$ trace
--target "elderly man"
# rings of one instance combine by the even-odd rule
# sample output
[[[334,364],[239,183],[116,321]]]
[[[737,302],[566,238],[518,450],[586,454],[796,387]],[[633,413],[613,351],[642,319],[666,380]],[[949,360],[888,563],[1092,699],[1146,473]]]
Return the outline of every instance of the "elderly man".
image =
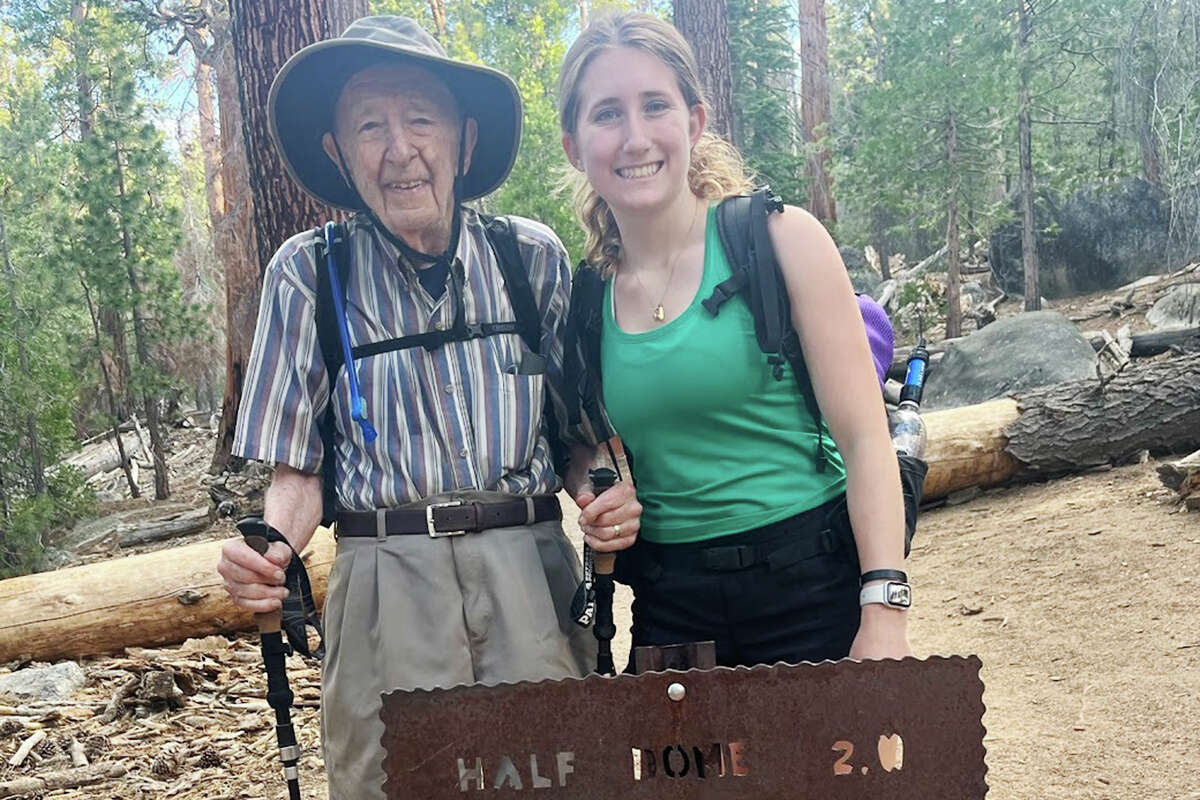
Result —
[[[320,234],[301,233],[284,244],[269,264],[235,440],[235,453],[277,465],[263,516],[282,536],[262,557],[238,539],[226,543],[218,569],[239,606],[260,613],[277,609],[284,595],[282,568],[305,547],[321,518],[337,518],[338,549],[325,604],[327,648],[322,677],[322,731],[331,799],[383,798],[381,693],[390,690],[578,676],[594,663],[595,643],[568,610],[579,579],[578,561],[562,530],[553,432],[562,418],[562,342],[570,279],[567,257],[552,231],[533,221],[508,216],[499,228],[461,204],[494,190],[508,174],[517,151],[521,122],[519,94],[510,78],[494,70],[449,59],[435,40],[406,17],[371,17],[354,22],[341,37],[304,48],[284,66],[271,89],[270,128],[293,177],[318,200],[356,212],[331,264]],[[588,540],[602,550],[626,547],[636,534],[640,510],[630,486],[619,484],[595,499],[581,488],[589,454],[576,448],[571,475]],[[535,334],[521,327],[524,282]]]

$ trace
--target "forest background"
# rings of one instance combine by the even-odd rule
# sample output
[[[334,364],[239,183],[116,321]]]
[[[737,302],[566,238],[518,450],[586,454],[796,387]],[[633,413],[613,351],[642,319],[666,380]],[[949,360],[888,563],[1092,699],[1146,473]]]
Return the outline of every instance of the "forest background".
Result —
[[[841,246],[871,253],[882,276],[946,247],[944,270],[914,286],[951,336],[961,331],[958,267],[1005,225],[1021,224],[1026,309],[1039,307],[1036,235],[1050,226],[1038,203],[1140,180],[1162,198],[1171,231],[1163,268],[1200,253],[1200,0],[677,0],[673,3],[534,0],[7,0],[0,13],[0,578],[44,568],[42,534],[91,513],[97,499],[76,472],[58,462],[81,441],[136,420],[149,439],[159,500],[171,494],[163,443],[166,427],[194,409],[221,418],[212,470],[230,469],[231,430],[257,308],[260,270],[284,237],[329,218],[331,212],[304,198],[281,172],[265,134],[264,98],[275,69],[302,44],[334,34],[362,13],[403,13],[415,17],[457,57],[489,64],[513,75],[525,101],[524,137],[516,167],[503,188],[481,202],[485,210],[529,216],[552,226],[577,258],[583,241],[558,185],[565,166],[555,110],[557,72],[568,45],[591,15],[630,7],[672,18],[697,49],[713,105],[713,127],[739,146],[763,183],[822,218]],[[130,493],[138,493],[132,460],[124,460]]]

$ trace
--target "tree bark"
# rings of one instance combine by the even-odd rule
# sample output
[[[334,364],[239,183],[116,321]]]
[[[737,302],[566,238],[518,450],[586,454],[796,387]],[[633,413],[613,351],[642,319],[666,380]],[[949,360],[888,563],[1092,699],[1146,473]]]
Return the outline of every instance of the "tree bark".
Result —
[[[1028,469],[1040,472],[1068,471],[1122,460],[1144,449],[1156,454],[1186,452],[1200,448],[1200,354],[1127,368],[1105,384],[1091,379],[1057,384],[1020,394],[1016,398],[1022,412],[1020,419],[1006,430],[1010,441],[1007,449]]]
[[[226,375],[221,417],[215,445],[211,470],[217,473],[229,463],[246,365],[249,359],[261,291],[261,281],[253,219],[253,199],[251,194],[235,63],[229,18],[223,17],[213,25],[214,67],[220,116],[221,159],[220,164],[223,215],[213,228],[214,247],[219,261],[224,265],[226,304]]]
[[[199,30],[189,27],[184,31],[196,57],[195,79],[197,90],[197,107],[199,126],[199,137],[205,172],[206,201],[210,220],[210,229],[214,234],[220,227],[225,211],[221,171],[221,143],[217,125],[214,91],[213,61],[216,56],[216,42],[207,42]]]
[[[13,323],[13,334],[18,354],[18,366],[22,380],[28,383],[31,379],[28,355],[25,345],[25,329],[20,319],[17,296],[18,284],[15,271],[11,262],[3,211],[0,209],[0,252],[9,286],[10,307]],[[35,496],[45,493],[44,470],[36,414],[31,403],[24,418],[30,461],[30,488]]]
[[[580,28],[583,29],[587,27],[589,20],[589,9],[587,0],[578,0],[578,7],[580,18]]]
[[[1030,82],[1029,43],[1032,32],[1029,6],[1032,0],[1017,0],[1019,25],[1018,40],[1018,50],[1020,62],[1019,77],[1019,120],[1020,201],[1022,212],[1022,223],[1021,236],[1024,277],[1024,307],[1027,312],[1041,309],[1039,282],[1039,263],[1035,233],[1030,104]]]
[[[252,615],[233,606],[214,567],[220,557],[221,539],[50,572],[38,573],[0,581],[0,662],[22,659],[51,660],[118,651],[127,646],[152,646],[176,643],[188,638],[253,629]],[[329,571],[335,555],[336,544],[328,530],[320,527],[306,550],[304,558],[318,609],[323,603]]]
[[[288,58],[304,46],[339,34],[348,22],[355,3],[329,3],[318,0],[231,0],[230,8],[244,142],[253,204],[253,225],[256,235],[258,268],[261,274],[275,252],[286,239],[300,231],[319,226],[336,212],[307,195],[291,179],[270,139],[267,113],[269,88],[278,70]]]
[[[252,344],[260,296],[262,272],[278,247],[294,233],[321,225],[335,214],[334,210],[310,198],[290,179],[268,135],[267,98],[272,80],[287,58],[307,44],[340,34],[351,21],[368,13],[366,0],[230,0],[229,45],[221,32],[213,31],[218,42],[216,65],[223,155],[222,176],[226,212],[221,231],[214,231],[218,256],[225,265],[227,310],[225,395],[211,469],[217,472],[229,463],[246,368]]]
[[[828,136],[831,121],[827,35],[825,0],[799,0],[800,59],[801,63],[801,113],[804,138],[809,147]],[[828,147],[820,146],[816,151],[810,153],[806,168],[809,184],[809,212],[830,227],[836,223],[836,205],[833,197],[830,171],[831,157]]]
[[[696,56],[709,107],[708,127],[727,141],[732,141],[732,80],[726,0],[674,0],[674,24],[691,46]]]
[[[430,10],[434,20],[435,26],[435,32],[439,41],[445,42],[447,34],[447,25],[445,5],[444,0],[429,0]],[[581,3],[581,15],[584,17],[583,26],[586,26],[586,6]]]

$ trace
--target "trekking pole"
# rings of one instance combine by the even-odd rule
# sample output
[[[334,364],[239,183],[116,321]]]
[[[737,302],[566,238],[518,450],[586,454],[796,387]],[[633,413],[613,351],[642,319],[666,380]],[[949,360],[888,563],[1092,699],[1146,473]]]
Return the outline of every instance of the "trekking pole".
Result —
[[[267,680],[267,703],[275,711],[277,740],[288,788],[289,800],[300,800],[298,776],[298,763],[300,752],[291,718],[290,710],[294,697],[289,687],[286,674],[286,656],[291,653],[291,647],[283,640],[282,623],[282,609],[255,614]],[[269,545],[267,536],[268,526],[261,518],[248,518],[239,521],[238,528],[247,544],[258,553],[265,556]]]
[[[594,575],[595,617],[593,633],[598,643],[596,673],[609,676],[615,675],[611,646],[611,642],[616,632],[613,616],[613,598],[615,586],[613,577],[615,553],[593,553],[594,565]],[[614,470],[604,467],[588,471],[594,495],[598,496],[605,490],[614,486],[618,476]]]

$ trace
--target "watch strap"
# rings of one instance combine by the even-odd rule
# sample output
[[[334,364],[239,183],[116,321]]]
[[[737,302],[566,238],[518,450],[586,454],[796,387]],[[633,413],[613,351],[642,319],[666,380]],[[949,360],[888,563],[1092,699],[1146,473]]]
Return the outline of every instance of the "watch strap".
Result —
[[[893,569],[878,569],[874,570],[870,570],[861,574],[860,583],[865,584],[870,581],[881,580],[896,581],[904,583],[908,583],[908,577],[906,573],[902,571]]]

